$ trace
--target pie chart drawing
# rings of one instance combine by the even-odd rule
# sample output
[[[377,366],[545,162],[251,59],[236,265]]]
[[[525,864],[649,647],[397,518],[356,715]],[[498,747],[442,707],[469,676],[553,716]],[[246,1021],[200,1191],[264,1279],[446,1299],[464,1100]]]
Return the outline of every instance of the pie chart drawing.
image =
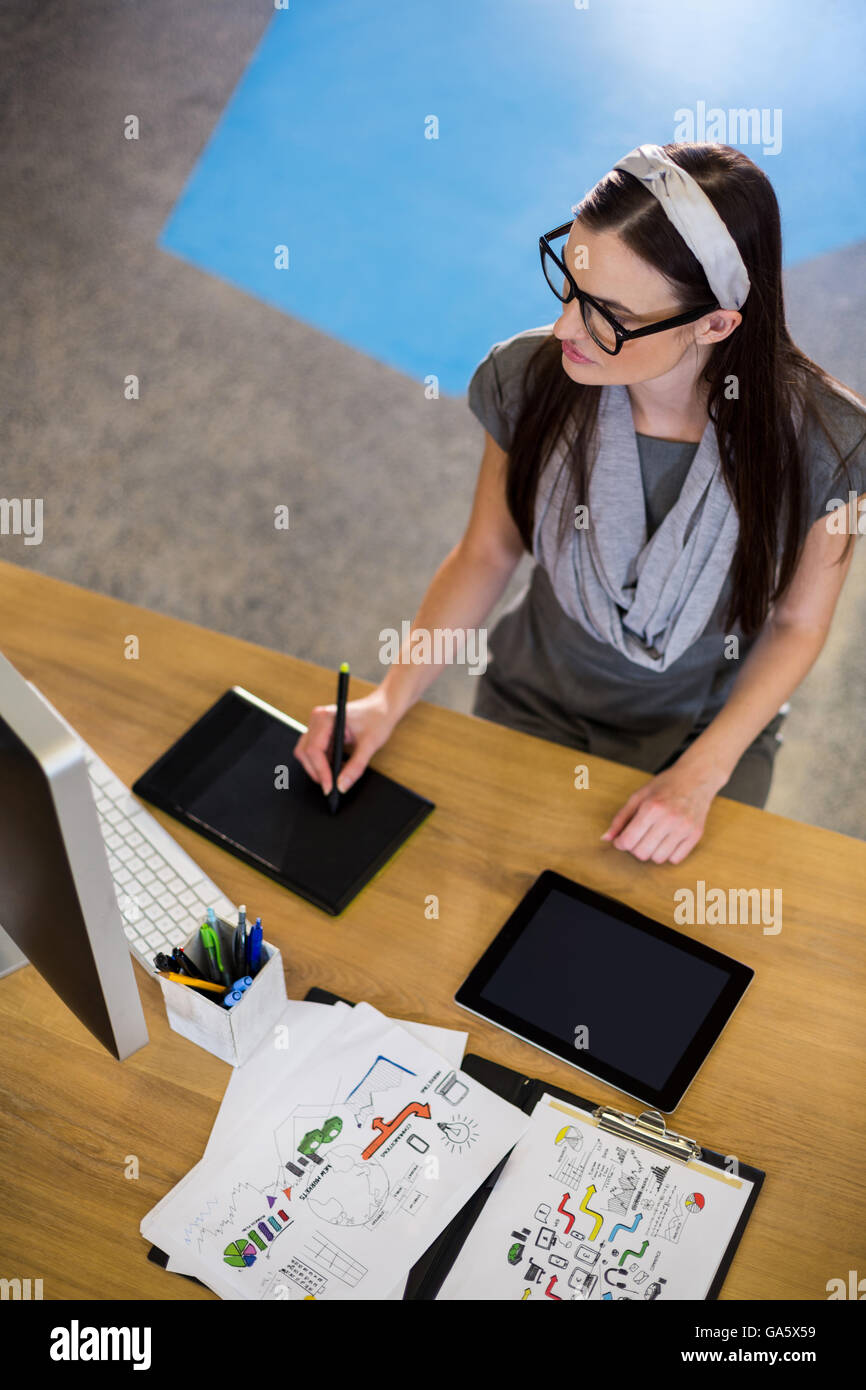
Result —
[[[224,1255],[224,1262],[228,1265],[234,1267],[247,1267],[253,1264],[256,1258],[256,1250],[250,1242],[242,1239],[229,1245],[226,1249]]]
[[[699,1211],[703,1209],[705,1205],[705,1199],[703,1195],[697,1192],[691,1194],[685,1198],[685,1206],[690,1211]]]

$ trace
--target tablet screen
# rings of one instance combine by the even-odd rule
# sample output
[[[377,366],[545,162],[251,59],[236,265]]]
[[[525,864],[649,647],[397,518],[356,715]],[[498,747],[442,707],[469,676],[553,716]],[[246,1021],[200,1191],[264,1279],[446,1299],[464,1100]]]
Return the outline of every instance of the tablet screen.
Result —
[[[678,1090],[677,1102],[744,991],[752,972],[735,961],[628,908],[549,872],[541,877],[459,992],[457,1001],[630,1093],[666,1108]]]
[[[432,803],[369,767],[340,802],[339,810],[332,815],[320,785],[312,781],[292,753],[303,727],[237,688],[226,693],[133,787],[135,791],[327,911],[338,913],[432,809]]]

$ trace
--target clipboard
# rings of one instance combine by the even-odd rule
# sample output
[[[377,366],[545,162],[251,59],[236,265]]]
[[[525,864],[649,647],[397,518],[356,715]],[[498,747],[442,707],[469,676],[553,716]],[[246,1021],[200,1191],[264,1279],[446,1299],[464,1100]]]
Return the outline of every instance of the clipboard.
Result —
[[[725,1172],[725,1156],[667,1128],[665,1121],[657,1110],[634,1114],[599,1105],[564,1088],[560,1088],[472,1053],[465,1056],[460,1070],[529,1115],[543,1095],[549,1095],[597,1120],[599,1127],[616,1136],[630,1140],[671,1162],[687,1163],[692,1158]],[[507,1153],[481,1186],[418,1260],[408,1275],[403,1301],[434,1301],[514,1150]],[[735,1228],[719,1262],[704,1301],[717,1299],[762,1187],[766,1171],[740,1162],[737,1172],[753,1184]],[[342,1002],[354,1008],[354,1001],[314,986],[304,995],[307,1001],[328,1004]],[[168,1256],[154,1245],[146,1258],[165,1268]],[[184,1278],[200,1282],[192,1276],[183,1274]]]

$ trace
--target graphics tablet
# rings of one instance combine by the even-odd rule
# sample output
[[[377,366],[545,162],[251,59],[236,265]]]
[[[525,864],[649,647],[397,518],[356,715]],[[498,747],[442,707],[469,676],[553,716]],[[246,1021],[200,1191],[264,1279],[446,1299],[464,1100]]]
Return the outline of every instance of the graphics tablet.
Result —
[[[455,1003],[665,1113],[675,1109],[752,980],[754,970],[645,916],[619,902],[581,886],[552,871],[543,872],[457,992]]]
[[[432,803],[369,767],[341,799],[338,811],[332,815],[320,785],[312,781],[291,751],[306,727],[238,686],[225,693],[133,786],[131,790],[330,914],[338,915],[434,808]]]

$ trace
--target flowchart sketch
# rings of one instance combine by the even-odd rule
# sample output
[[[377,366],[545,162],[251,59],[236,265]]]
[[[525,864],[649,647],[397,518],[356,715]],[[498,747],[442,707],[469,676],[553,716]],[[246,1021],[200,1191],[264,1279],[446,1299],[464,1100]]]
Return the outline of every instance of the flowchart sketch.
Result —
[[[508,1160],[437,1295],[440,1300],[525,1299],[527,1289],[552,1301],[619,1299],[704,1299],[754,1186],[749,1179],[734,1176],[701,1162],[658,1164],[652,1151],[640,1144],[627,1144],[599,1127],[593,1117],[545,1094],[533,1110],[531,1123]],[[566,1188],[560,1180],[564,1171],[573,1179]]]

